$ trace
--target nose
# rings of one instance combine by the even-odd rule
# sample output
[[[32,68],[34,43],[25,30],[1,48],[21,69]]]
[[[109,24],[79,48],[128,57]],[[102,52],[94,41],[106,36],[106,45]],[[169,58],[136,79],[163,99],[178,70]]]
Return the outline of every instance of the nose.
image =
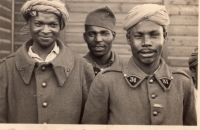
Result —
[[[151,40],[149,36],[144,36],[143,40],[142,47],[147,47],[152,46],[152,44]]]
[[[44,33],[49,33],[51,31],[48,25],[44,25],[42,31]]]
[[[101,34],[97,34],[95,38],[96,43],[97,42],[101,42],[102,40]]]

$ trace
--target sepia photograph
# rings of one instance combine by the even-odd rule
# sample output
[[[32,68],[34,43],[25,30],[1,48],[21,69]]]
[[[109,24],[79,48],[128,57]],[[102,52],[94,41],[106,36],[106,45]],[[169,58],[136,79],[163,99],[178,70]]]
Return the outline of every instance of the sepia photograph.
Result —
[[[175,129],[188,130],[199,130],[199,118],[198,81],[198,48],[199,42],[198,37],[199,25],[199,0],[0,0],[0,130],[118,130],[125,129],[130,130],[134,129],[163,130]]]

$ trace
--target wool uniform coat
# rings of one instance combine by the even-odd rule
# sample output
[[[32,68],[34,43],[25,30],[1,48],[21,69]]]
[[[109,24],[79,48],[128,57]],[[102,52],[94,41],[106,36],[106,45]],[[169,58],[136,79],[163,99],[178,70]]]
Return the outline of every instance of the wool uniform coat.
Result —
[[[119,57],[119,55],[112,51],[111,52],[112,55],[110,61],[107,63],[105,67],[107,68],[113,66],[117,66],[121,64],[122,64],[123,60]],[[93,62],[95,61],[93,61],[91,52],[88,52],[84,57],[86,60],[87,61],[93,66],[93,69],[96,76],[101,70],[102,69],[98,67],[100,66],[95,65],[97,64]]]
[[[129,61],[125,61],[121,67],[120,66],[113,68],[112,67],[103,71],[97,75],[92,84],[90,88],[90,92],[86,104],[83,117],[82,123],[87,124],[121,124],[144,125],[197,125],[196,114],[194,92],[194,87],[191,78],[183,71],[171,68],[161,59],[161,64],[159,69],[152,75],[148,75],[143,72],[135,63],[132,57]]]
[[[73,53],[59,40],[56,41],[60,49],[60,51],[56,58],[49,63],[38,63],[28,55],[28,49],[33,42],[32,38],[20,48],[13,54],[3,59],[0,64],[0,122],[3,123],[65,123],[76,124],[80,123],[81,118],[84,107],[85,102],[87,98],[88,94],[89,87],[94,77],[92,66],[86,62],[83,58]]]

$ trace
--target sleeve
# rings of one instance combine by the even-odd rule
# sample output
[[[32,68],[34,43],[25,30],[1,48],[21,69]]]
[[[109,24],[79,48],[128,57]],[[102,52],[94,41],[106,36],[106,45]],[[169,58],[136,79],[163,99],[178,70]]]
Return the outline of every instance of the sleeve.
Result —
[[[84,74],[83,78],[84,76],[83,90],[83,102],[85,105],[85,103],[87,99],[90,87],[91,84],[95,77],[92,66],[88,63],[87,62],[85,71]]]
[[[6,97],[7,93],[6,95],[7,91],[7,84],[5,78],[5,73],[4,75],[1,69],[1,65],[0,67],[0,123],[7,123],[7,108],[8,110],[7,103],[7,95]]]
[[[186,84],[188,85],[184,87],[187,88],[184,95],[184,99],[183,106],[184,104],[183,108],[184,106],[183,111],[183,125],[197,125],[197,121],[196,108],[196,101],[195,94],[194,90],[195,88],[193,84],[192,80],[189,81],[191,82]]]
[[[82,124],[108,124],[108,110],[109,94],[108,89],[105,83],[105,81],[103,75],[100,73],[99,73],[91,85],[91,86],[87,102],[86,101],[85,109],[83,115]]]

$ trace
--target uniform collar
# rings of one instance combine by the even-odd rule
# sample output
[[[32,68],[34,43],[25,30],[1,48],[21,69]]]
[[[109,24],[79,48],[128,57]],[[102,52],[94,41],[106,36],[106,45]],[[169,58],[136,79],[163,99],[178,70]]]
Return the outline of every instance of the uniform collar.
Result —
[[[142,81],[146,78],[148,78],[153,75],[150,75],[148,75],[141,70],[135,63],[133,60],[133,57],[131,57],[127,64],[123,64],[122,72],[126,80],[130,87],[131,87],[135,88],[139,86]],[[155,77],[155,78],[161,86],[165,91],[170,89],[171,84],[171,80],[173,79],[171,70],[167,65],[163,59],[161,57],[161,62],[160,66],[156,72],[155,72],[153,76]]]
[[[60,51],[56,58],[49,63],[52,64],[53,68],[54,71],[59,84],[61,86],[63,85],[70,73],[73,68],[74,64],[74,57],[71,51],[59,40],[56,41],[60,49]],[[29,56],[28,53],[28,48],[32,45],[33,41],[33,39],[31,39],[23,45],[16,53],[16,61],[15,61],[17,69],[18,69],[23,80],[26,84],[29,84],[33,73],[34,68],[36,64],[36,61]],[[65,58],[65,60],[62,59]]]
[[[100,68],[95,64],[97,64],[92,58],[92,54],[93,53],[89,52],[85,55],[87,56],[83,56],[88,60],[88,62],[92,64],[92,66],[96,67],[100,69],[102,68]],[[111,59],[107,62],[106,67],[110,67],[114,62],[116,58],[115,59],[116,55],[114,54],[115,53],[111,51]]]

